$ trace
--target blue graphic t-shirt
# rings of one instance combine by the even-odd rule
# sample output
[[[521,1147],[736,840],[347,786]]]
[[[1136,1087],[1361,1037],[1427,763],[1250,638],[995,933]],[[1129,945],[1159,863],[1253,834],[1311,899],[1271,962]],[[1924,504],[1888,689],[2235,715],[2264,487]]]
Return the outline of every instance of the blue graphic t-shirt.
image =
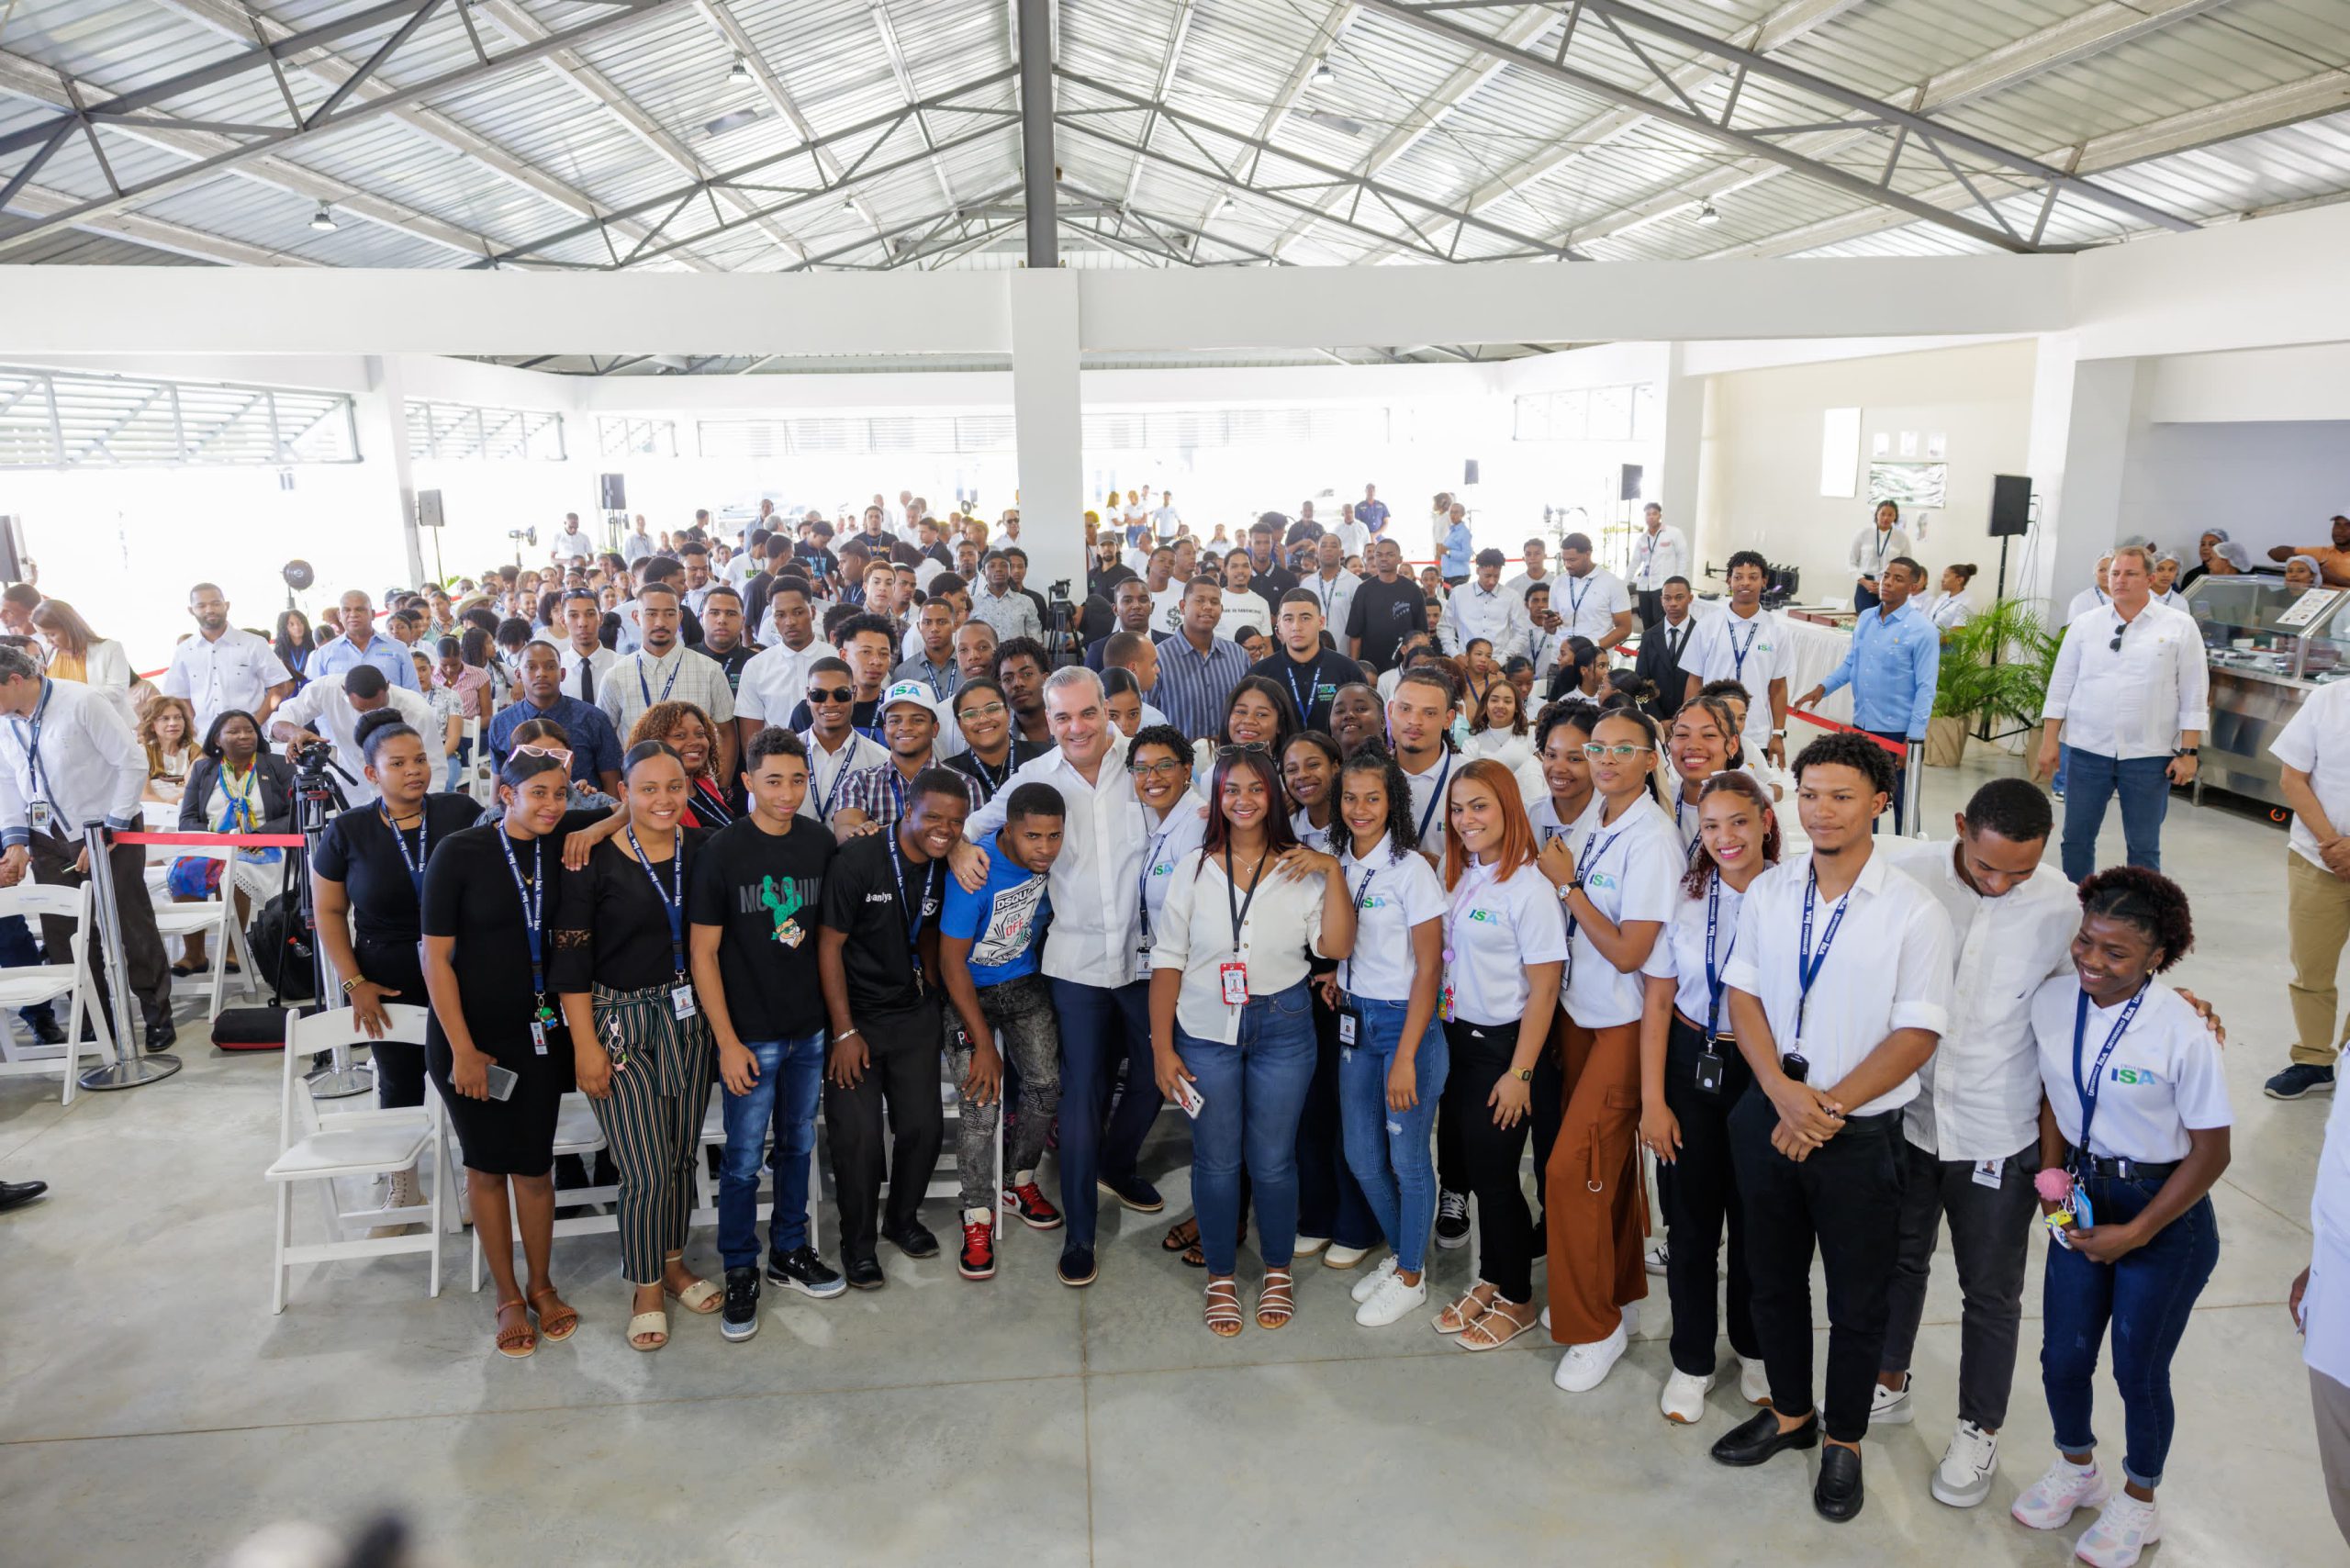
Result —
[[[1023,869],[997,847],[997,834],[990,834],[974,842],[989,855],[990,874],[979,892],[967,892],[957,879],[948,877],[941,929],[943,935],[972,941],[968,961],[976,985],[986,988],[1036,972],[1041,937],[1049,918],[1046,876]]]

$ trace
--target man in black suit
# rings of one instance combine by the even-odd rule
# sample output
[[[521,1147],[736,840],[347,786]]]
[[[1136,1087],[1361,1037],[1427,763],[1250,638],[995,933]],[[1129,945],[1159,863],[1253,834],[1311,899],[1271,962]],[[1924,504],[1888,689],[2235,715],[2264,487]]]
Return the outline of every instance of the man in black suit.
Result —
[[[1686,578],[1676,575],[1666,579],[1660,591],[1663,615],[1642,632],[1634,670],[1639,678],[1655,687],[1657,694],[1646,706],[1660,722],[1670,722],[1685,697],[1686,682],[1679,667],[1679,656],[1696,626],[1692,587]]]

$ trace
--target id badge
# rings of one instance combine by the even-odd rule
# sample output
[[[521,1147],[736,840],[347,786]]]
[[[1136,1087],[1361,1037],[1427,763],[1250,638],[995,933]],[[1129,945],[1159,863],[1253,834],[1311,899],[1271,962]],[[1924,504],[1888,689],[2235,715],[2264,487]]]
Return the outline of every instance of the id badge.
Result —
[[[1152,943],[1146,937],[1138,944],[1134,956],[1133,980],[1148,980],[1152,976]]]
[[[1451,1022],[1454,1017],[1454,992],[1451,985],[1447,985],[1440,991],[1439,1019],[1444,1022]]]
[[[51,825],[51,814],[49,802],[44,800],[36,800],[29,805],[29,824],[32,832],[39,834],[48,834]]]
[[[1337,1014],[1337,1039],[1343,1047],[1353,1047],[1359,1043],[1360,1015],[1357,1010],[1349,1007],[1339,1009]]]
[[[1975,1161],[1970,1178],[1974,1184],[1996,1191],[2001,1189],[2005,1160],[2005,1157]]]
[[[1695,1060],[1695,1078],[1697,1091],[1708,1094],[1719,1094],[1723,1088],[1725,1067],[1724,1058],[1711,1047],[1701,1051]]]
[[[548,1056],[549,1050],[544,1020],[535,1017],[531,1022],[530,1027],[534,1054],[540,1057]]]
[[[694,991],[689,984],[681,984],[672,988],[671,997],[675,1017],[679,1020],[690,1019],[698,1014]]]
[[[1248,1001],[1248,993],[1245,961],[1234,960],[1222,963],[1217,967],[1223,1001],[1228,1005],[1243,1005]]]

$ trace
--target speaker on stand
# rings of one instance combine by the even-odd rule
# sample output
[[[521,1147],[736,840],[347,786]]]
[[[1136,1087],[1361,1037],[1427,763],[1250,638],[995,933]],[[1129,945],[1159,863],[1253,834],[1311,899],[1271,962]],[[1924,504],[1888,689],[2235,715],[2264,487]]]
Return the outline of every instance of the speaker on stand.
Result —
[[[2005,599],[2009,545],[2010,539],[2029,535],[2032,524],[2032,480],[2027,476],[1998,475],[1994,476],[1988,532],[1999,540],[2000,550],[1995,587],[1995,604]],[[1986,713],[1978,720],[1977,739],[1992,740],[1990,718]],[[1989,655],[1994,666],[1999,662],[2003,650],[1994,645]]]
[[[599,503],[604,511],[607,532],[606,548],[616,552],[621,548],[627,530],[625,486],[624,475],[617,473],[608,473],[599,476]]]
[[[1630,554],[1636,505],[1644,498],[1644,466],[1638,464],[1624,464],[1619,466],[1618,504],[1616,532],[1622,546],[1621,559],[1616,564],[1620,574],[1628,582],[1632,576]]]

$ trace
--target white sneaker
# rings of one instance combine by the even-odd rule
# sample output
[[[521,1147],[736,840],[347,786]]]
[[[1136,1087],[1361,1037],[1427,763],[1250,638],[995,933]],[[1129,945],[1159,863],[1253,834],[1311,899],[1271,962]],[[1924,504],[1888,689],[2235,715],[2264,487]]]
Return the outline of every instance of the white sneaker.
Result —
[[[2141,1501],[2123,1492],[2113,1494],[2097,1520],[2076,1544],[2075,1556],[2096,1568],[2133,1568],[2143,1548],[2160,1540],[2161,1523],[2154,1501]]]
[[[1359,1326],[1375,1327],[1392,1325],[1415,1313],[1427,1304],[1428,1294],[1424,1274],[1421,1282],[1406,1285],[1393,1270],[1381,1276],[1376,1289],[1356,1309],[1355,1319]]]
[[[1760,1357],[1751,1359],[1740,1357],[1740,1393],[1750,1405],[1760,1406],[1770,1405],[1771,1390],[1765,1363]]]
[[[1358,1304],[1367,1301],[1383,1281],[1396,1272],[1399,1260],[1392,1253],[1368,1275],[1355,1282],[1350,1290],[1351,1298]]]
[[[1988,1494],[1997,1467],[1998,1441],[1996,1434],[1986,1433],[1973,1422],[1961,1418],[1956,1424],[1954,1435],[1932,1477],[1930,1487],[1936,1499],[1953,1507],[1971,1507],[1978,1505]]]
[[[1539,1316],[1539,1327],[1547,1334],[1551,1328],[1550,1310],[1546,1305],[1541,1310]]]
[[[1325,1266],[1334,1270],[1346,1270],[1353,1268],[1371,1253],[1371,1249],[1352,1247],[1333,1242],[1327,1245],[1324,1257]]]
[[[1910,1378],[1905,1372],[1900,1389],[1889,1389],[1881,1383],[1874,1385],[1869,1420],[1872,1427],[1910,1424],[1914,1419],[1915,1412],[1909,1402]]]
[[[2093,1462],[2087,1470],[2076,1467],[2060,1455],[2046,1473],[2015,1501],[2010,1514],[2019,1522],[2035,1529],[2053,1530],[2067,1525],[2076,1508],[2103,1506],[2109,1495],[2109,1486]]]
[[[1645,1253],[1643,1261],[1645,1271],[1651,1276],[1663,1276],[1668,1270],[1669,1243],[1660,1242]]]
[[[1701,1377],[1673,1369],[1663,1386],[1660,1403],[1661,1413],[1670,1421],[1685,1425],[1695,1424],[1703,1417],[1706,1406],[1706,1396],[1715,1383],[1711,1374]]]
[[[1329,1238],[1299,1235],[1294,1238],[1293,1258],[1304,1258],[1317,1254],[1329,1245]]]
[[[1554,1371],[1554,1386],[1567,1393],[1583,1393],[1596,1387],[1628,1347],[1629,1336],[1624,1324],[1620,1321],[1616,1330],[1604,1341],[1568,1347]]]

